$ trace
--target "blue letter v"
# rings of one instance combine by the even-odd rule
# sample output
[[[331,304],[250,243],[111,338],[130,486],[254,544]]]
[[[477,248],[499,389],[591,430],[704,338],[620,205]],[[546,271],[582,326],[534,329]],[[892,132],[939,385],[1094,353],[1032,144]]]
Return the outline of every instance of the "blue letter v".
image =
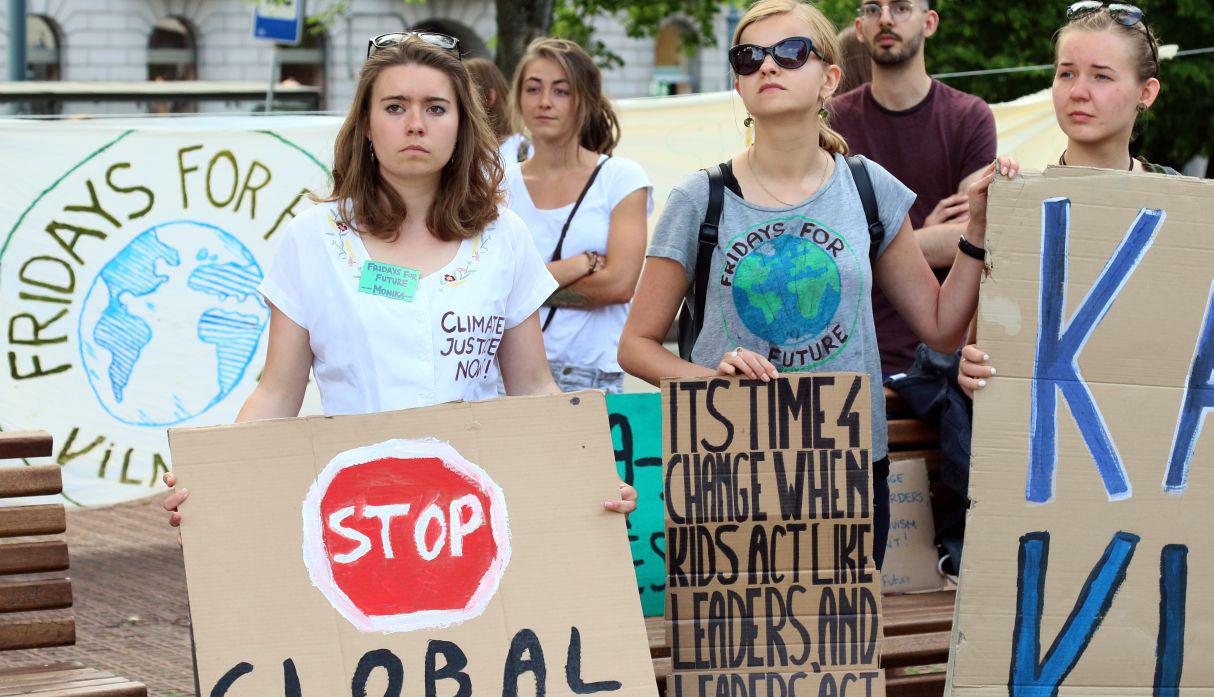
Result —
[[[1056,697],[1059,686],[1076,664],[1103,620],[1122,582],[1140,536],[1125,532],[1116,533],[1090,574],[1061,630],[1039,666],[1041,617],[1043,612],[1045,580],[1049,549],[1049,532],[1033,532],[1022,536],[1020,542],[1017,605],[1009,686],[1010,697]]]

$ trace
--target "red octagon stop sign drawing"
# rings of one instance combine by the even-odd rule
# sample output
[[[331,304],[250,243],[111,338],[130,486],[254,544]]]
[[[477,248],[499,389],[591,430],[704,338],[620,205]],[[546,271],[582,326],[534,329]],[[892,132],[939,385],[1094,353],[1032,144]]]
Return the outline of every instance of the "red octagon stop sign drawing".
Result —
[[[453,625],[480,616],[495,594],[511,555],[506,502],[499,486],[480,468],[466,460],[449,444],[433,440],[393,440],[344,452],[333,458],[311,486],[303,506],[304,539],[303,557],[312,582],[347,620],[362,632],[398,632]]]

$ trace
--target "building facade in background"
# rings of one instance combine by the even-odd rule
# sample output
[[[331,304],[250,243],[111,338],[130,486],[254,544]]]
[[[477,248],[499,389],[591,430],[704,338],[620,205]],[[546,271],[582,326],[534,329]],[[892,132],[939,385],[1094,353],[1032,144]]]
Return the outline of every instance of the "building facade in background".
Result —
[[[159,80],[237,80],[269,82],[271,71],[271,46],[252,37],[252,3],[247,0],[27,0],[28,79],[92,82]],[[433,0],[411,4],[398,0],[353,0],[347,13],[336,18],[321,34],[308,34],[299,46],[281,48],[275,78],[320,88],[322,109],[342,111],[348,106],[369,37],[393,31],[412,29],[439,31],[458,37],[466,53],[491,58],[496,29],[494,0]],[[731,22],[736,22],[737,10],[724,6],[715,23],[717,44],[690,57],[680,50],[679,17],[669,17],[656,38],[637,39],[626,36],[621,21],[609,15],[595,18],[596,37],[623,59],[624,65],[604,72],[606,90],[613,99],[722,90],[728,88],[725,54]],[[249,105],[179,103],[154,105],[67,103],[52,107],[62,113],[137,113],[149,111],[242,110]],[[0,68],[5,71],[8,18],[4,5],[0,5]]]

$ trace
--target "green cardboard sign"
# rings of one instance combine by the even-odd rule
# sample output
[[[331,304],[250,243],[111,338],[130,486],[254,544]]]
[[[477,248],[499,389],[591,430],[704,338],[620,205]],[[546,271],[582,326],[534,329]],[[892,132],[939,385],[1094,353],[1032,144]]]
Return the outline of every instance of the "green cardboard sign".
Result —
[[[638,490],[638,510],[629,516],[628,529],[638,587],[645,616],[662,616],[664,612],[666,576],[662,468],[662,429],[660,393],[607,394],[609,420],[619,476]]]

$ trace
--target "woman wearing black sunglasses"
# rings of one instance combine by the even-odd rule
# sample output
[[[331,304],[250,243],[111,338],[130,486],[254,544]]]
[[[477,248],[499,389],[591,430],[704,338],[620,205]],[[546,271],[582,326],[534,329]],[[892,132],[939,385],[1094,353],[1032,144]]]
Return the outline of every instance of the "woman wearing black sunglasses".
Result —
[[[821,119],[823,102],[836,90],[840,77],[835,29],[816,7],[796,0],[762,0],[751,7],[739,23],[729,55],[739,93],[755,129],[755,145],[722,164],[724,203],[710,268],[696,268],[699,230],[709,204],[710,182],[704,171],[691,175],[673,190],[655,231],[627,325],[620,342],[619,361],[628,372],[656,384],[661,377],[725,375],[770,381],[780,371],[863,371],[871,376],[875,531],[874,556],[880,564],[888,526],[887,449],[881,371],[871,307],[873,277],[918,335],[933,348],[950,352],[960,344],[976,304],[985,229],[986,191],[995,176],[994,164],[972,190],[967,244],[973,254],[960,252],[943,287],[937,281],[915,241],[907,214],[915,195],[875,163],[863,160],[885,234],[871,257],[869,225],[849,164],[845,160],[846,142]],[[704,321],[688,362],[664,349],[661,343],[689,287],[700,274],[707,274]],[[1015,163],[999,163],[1003,174],[1015,173]]]
[[[1106,5],[1096,0],[1086,0],[1072,4],[1067,11],[1068,22],[1056,34],[1055,71],[1052,90],[1057,121],[1068,138],[1067,149],[1059,156],[1059,164],[1176,175],[1175,169],[1130,156],[1130,146],[1137,119],[1153,105],[1160,91],[1157,40],[1146,23],[1142,10],[1135,6],[1115,3]],[[989,364],[990,356],[972,343],[963,349],[957,383],[970,396],[985,386],[996,370]]]

